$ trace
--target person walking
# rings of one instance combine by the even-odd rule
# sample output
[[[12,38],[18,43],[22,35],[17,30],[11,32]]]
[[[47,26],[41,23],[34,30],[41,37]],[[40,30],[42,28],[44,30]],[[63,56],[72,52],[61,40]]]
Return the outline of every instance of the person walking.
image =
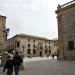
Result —
[[[54,61],[54,54],[52,54],[52,57]]]
[[[13,63],[15,74],[16,75],[20,74],[19,73],[19,71],[21,63],[23,63],[23,59],[21,57],[18,53],[19,52],[16,52],[14,57],[13,58]]]
[[[23,61],[24,55],[22,51],[19,52],[19,53],[19,54],[21,57]],[[20,68],[20,70],[24,70],[25,69],[23,63],[21,63]]]
[[[3,73],[7,68],[7,75],[12,75],[13,71],[13,58],[10,56],[8,56],[7,60],[4,66]]]

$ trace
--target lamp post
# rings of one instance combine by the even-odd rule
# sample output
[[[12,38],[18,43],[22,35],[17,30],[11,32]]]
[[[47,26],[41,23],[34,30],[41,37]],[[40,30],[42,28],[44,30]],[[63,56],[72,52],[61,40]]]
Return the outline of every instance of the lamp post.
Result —
[[[3,30],[4,34],[4,42],[3,43],[4,47],[3,48],[3,52],[5,52],[6,46],[7,37],[9,32],[9,28]]]

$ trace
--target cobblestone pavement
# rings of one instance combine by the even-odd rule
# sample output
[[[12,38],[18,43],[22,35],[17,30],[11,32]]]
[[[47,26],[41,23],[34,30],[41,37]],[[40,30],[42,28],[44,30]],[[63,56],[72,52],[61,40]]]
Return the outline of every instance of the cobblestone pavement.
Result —
[[[20,71],[20,74],[18,75],[75,75],[75,61],[60,61],[49,59],[45,60],[47,59],[43,60],[37,61],[26,62],[24,63],[25,69],[24,71]],[[0,75],[6,75],[6,72],[3,73],[2,70],[2,68],[0,68]],[[14,75],[14,73],[12,74]]]

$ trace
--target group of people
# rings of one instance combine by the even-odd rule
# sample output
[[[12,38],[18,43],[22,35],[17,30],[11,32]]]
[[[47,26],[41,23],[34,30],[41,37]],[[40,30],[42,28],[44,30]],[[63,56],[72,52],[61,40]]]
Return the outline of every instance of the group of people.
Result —
[[[23,59],[22,58],[18,53],[19,52],[15,52],[15,55],[13,57],[10,55],[8,55],[7,60],[4,66],[3,71],[4,72],[7,68],[7,75],[12,75],[13,71],[14,68],[15,74],[16,75],[20,74],[19,73],[19,71],[21,63],[23,63]]]

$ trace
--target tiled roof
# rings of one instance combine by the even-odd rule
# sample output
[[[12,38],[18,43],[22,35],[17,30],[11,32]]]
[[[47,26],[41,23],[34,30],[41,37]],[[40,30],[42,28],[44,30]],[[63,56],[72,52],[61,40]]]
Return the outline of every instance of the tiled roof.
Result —
[[[24,34],[17,34],[11,38],[19,36],[17,37],[24,37],[37,39],[45,40],[49,41],[51,40],[44,37],[41,37],[32,35]]]

